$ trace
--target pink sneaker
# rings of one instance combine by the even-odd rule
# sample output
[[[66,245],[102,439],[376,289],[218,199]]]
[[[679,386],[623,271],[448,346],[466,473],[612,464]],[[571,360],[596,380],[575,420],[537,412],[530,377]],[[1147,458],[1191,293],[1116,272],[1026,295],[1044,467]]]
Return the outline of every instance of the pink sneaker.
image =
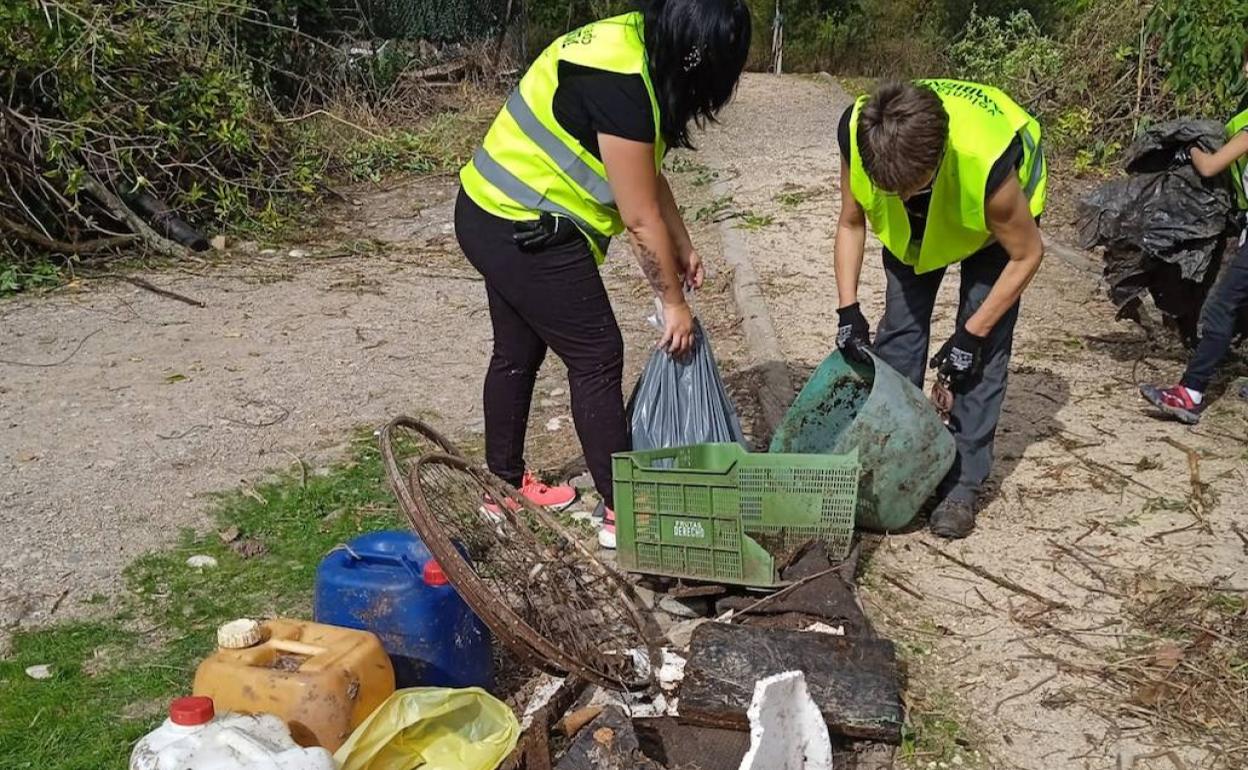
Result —
[[[518,491],[528,500],[535,505],[556,511],[561,511],[572,505],[576,499],[576,491],[573,487],[564,485],[552,486],[545,484],[538,479],[532,474],[526,471]],[[483,509],[492,515],[501,516],[503,512],[496,502],[487,498],[483,503]]]
[[[613,550],[617,547],[615,515],[612,509],[603,507],[604,513],[602,521],[602,525],[598,532],[598,540],[601,548]]]

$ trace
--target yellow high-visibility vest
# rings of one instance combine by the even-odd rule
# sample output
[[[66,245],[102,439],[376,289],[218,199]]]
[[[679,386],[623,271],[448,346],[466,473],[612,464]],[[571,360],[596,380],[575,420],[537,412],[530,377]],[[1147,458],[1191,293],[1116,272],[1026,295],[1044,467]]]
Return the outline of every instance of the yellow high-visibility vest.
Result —
[[[1242,155],[1230,166],[1230,172],[1233,176],[1233,185],[1235,190],[1239,209],[1248,211],[1248,191],[1244,188],[1248,187],[1248,156]],[[1232,138],[1239,132],[1248,129],[1248,109],[1246,109],[1234,117],[1227,125],[1227,136],[1228,140]]]
[[[987,223],[985,190],[991,169],[1017,136],[1022,138],[1024,153],[1018,179],[1035,217],[1044,211],[1047,189],[1047,166],[1041,145],[1040,124],[999,89],[970,82],[940,79],[916,81],[918,85],[932,89],[940,98],[949,118],[949,135],[942,162],[933,181],[932,196],[922,243],[912,241],[909,217],[900,196],[879,189],[868,176],[862,163],[857,134],[860,112],[868,97],[861,97],[854,106],[850,124],[850,178],[852,194],[864,210],[873,230],[890,252],[919,273],[940,269],[970,256],[988,244],[992,237]]]
[[[554,119],[553,102],[559,82],[559,62],[566,62],[617,73],[641,75],[649,94],[655,123],[655,169],[659,172],[666,147],[660,129],[659,106],[649,72],[644,42],[642,14],[634,12],[598,21],[568,33],[555,40],[530,67],[491,126],[481,147],[459,174],[464,192],[485,211],[507,220],[522,221],[537,219],[542,211],[572,220],[587,238],[598,263],[602,262],[610,238],[624,229],[603,165]]]

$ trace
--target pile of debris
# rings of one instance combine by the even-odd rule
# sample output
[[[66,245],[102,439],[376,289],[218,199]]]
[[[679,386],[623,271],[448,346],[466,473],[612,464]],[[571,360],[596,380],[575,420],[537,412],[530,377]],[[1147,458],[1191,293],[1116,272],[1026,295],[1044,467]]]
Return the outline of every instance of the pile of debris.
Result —
[[[512,770],[757,769],[868,767],[861,758],[881,754],[887,767],[904,723],[895,646],[875,633],[854,592],[858,549],[836,564],[823,543],[814,540],[791,557],[780,573],[784,588],[761,597],[741,587],[621,574],[603,560],[574,526],[536,507],[483,470],[462,458],[454,446],[419,422],[401,417],[380,432],[389,479],[405,513],[456,589],[509,652],[542,671],[510,703],[523,717],[521,742],[502,767]],[[431,451],[400,457],[404,435],[433,446]]]
[[[900,741],[903,716],[898,665],[893,644],[874,633],[852,586],[858,551],[844,563],[832,565],[823,548],[816,546],[785,572],[790,587],[760,599],[722,587],[671,585],[666,593],[639,587],[643,602],[666,631],[654,687],[631,693],[586,684],[581,678],[543,675],[524,709],[522,742],[503,767],[513,770],[590,770],[659,769],[752,770],[891,767],[894,748]]]

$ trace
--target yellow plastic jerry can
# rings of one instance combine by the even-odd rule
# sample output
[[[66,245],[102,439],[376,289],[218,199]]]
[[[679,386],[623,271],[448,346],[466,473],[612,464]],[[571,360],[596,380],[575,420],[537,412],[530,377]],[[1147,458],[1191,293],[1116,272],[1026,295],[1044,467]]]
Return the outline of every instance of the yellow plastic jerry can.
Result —
[[[369,632],[297,620],[276,619],[264,622],[236,621],[222,626],[218,634],[218,649],[198,666],[193,688],[193,695],[211,697],[218,710],[254,714],[271,713],[288,723],[294,740],[302,746],[319,746],[333,752],[344,743],[354,729],[396,690],[392,664],[376,636]]]

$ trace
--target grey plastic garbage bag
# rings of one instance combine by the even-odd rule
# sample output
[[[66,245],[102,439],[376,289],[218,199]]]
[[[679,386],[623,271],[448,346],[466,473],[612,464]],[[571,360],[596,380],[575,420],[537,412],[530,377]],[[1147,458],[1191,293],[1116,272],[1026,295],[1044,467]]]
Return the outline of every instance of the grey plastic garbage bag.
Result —
[[[664,350],[658,348],[651,354],[628,404],[633,450],[658,449],[712,442],[745,442],[737,413],[720,376],[709,341],[700,323],[695,321],[695,342],[692,350],[684,359],[675,359]]]

